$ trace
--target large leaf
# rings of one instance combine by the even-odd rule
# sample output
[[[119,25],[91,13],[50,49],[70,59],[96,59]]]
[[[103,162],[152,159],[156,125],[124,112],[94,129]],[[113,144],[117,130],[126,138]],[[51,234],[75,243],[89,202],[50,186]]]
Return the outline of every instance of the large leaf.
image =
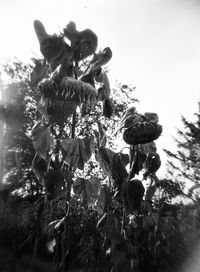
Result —
[[[101,188],[100,193],[98,196],[96,205],[96,209],[99,215],[102,215],[105,211],[106,207],[108,207],[112,206],[112,198],[109,187],[107,184],[103,184]]]
[[[155,224],[155,220],[152,214],[149,214],[143,217],[143,228],[145,231],[149,231],[151,227],[152,230],[152,228]]]
[[[125,182],[125,184],[123,192],[123,198],[125,206],[126,211],[128,212],[132,212],[140,209],[145,190],[143,185],[141,181],[136,179],[132,179],[131,181],[127,182]]]
[[[121,232],[121,222],[119,218],[115,215],[115,211],[109,211],[107,214],[107,219],[108,233],[108,237],[112,243],[114,245],[121,244],[123,241],[124,240],[122,235]]]
[[[131,150],[132,155],[133,159],[133,161],[131,165],[130,174],[130,179],[131,179],[136,175],[134,174],[139,174],[139,173],[143,168],[143,164],[146,159],[146,155],[145,152],[139,149],[138,148],[135,152],[134,150],[135,149]]]
[[[97,177],[93,177],[92,179],[88,180],[87,181],[86,186],[86,190],[88,198],[97,198],[101,191],[101,179]]]
[[[99,130],[94,129],[93,131],[95,138],[97,147],[100,148],[100,147],[103,148],[106,146],[107,141],[107,137],[105,131],[105,130],[102,125],[99,121],[97,121],[98,129]]]
[[[109,211],[103,214],[103,215],[99,220],[97,224],[97,228],[104,234],[106,233],[108,238],[112,242],[113,246],[119,244],[121,244],[124,240],[122,235],[121,234],[121,223],[119,219],[115,214],[115,211]]]
[[[103,100],[103,115],[108,118],[112,118],[111,117],[114,111],[115,107],[111,100],[110,99],[107,99]]]
[[[65,151],[65,157],[64,159],[66,163],[70,166],[72,166],[75,170],[78,166],[78,163],[80,158],[79,145],[78,141],[74,139],[70,138],[66,138],[62,140],[61,145],[62,149]]]
[[[64,159],[67,164],[71,166],[75,169],[78,168],[83,171],[84,165],[90,158],[94,150],[94,142],[88,137],[86,137],[82,139],[77,138],[79,139],[66,138],[62,140],[61,145],[61,146],[64,151],[65,159]]]
[[[152,199],[156,191],[156,186],[154,185],[152,185],[148,187],[146,191],[145,200],[148,201],[152,201]]]
[[[110,176],[111,176],[111,172],[112,168],[111,167],[112,159],[115,153],[115,152],[110,149],[103,147],[105,148],[101,147],[100,147],[95,155],[96,160],[98,161],[102,170],[105,175]]]
[[[93,207],[96,205],[97,199],[98,199],[100,195],[102,190],[101,183],[101,179],[97,178],[99,177],[94,177],[91,179],[78,178],[74,181],[73,186],[73,190],[75,194],[84,198],[87,202],[88,207]]]
[[[98,70],[101,66],[105,65],[112,57],[112,52],[110,48],[109,47],[105,47],[107,48],[104,48],[102,52],[98,52],[100,53],[94,55],[93,60],[91,62],[89,69],[89,71],[93,71],[93,72]]]
[[[35,32],[39,41],[40,42],[41,42],[50,36],[46,31],[46,30],[44,26],[39,20],[35,20],[34,22],[34,26]]]
[[[40,44],[40,50],[43,55],[50,65],[53,71],[54,70],[59,66],[57,65],[64,64],[62,63],[68,64],[72,62],[72,54],[73,54],[72,50],[69,45],[65,42],[63,37],[55,35],[50,35],[47,33],[45,28],[43,24],[39,20],[35,20],[34,23],[34,27],[38,40]]]
[[[38,154],[36,154],[32,162],[32,168],[35,175],[38,180],[41,184],[43,183],[43,179],[45,174],[47,170],[47,161],[42,158],[43,157],[38,156]]]
[[[83,178],[78,178],[74,180],[73,185],[73,190],[75,194],[79,196],[82,195],[85,189],[86,180]]]
[[[114,186],[118,188],[118,186],[121,187],[122,183],[127,179],[128,175],[128,173],[122,160],[121,153],[115,153],[112,158],[111,169],[112,177],[114,181]]]
[[[76,29],[76,25],[73,21],[69,22],[64,30],[64,35],[69,39],[71,43],[71,47],[73,51],[73,57],[75,61],[79,61],[95,53],[97,47],[98,39],[97,35],[91,30],[90,29],[86,29],[81,31],[79,31]]]
[[[149,153],[144,163],[143,164],[144,169],[150,173],[156,173],[159,168],[160,168],[161,164],[161,162],[160,157],[158,153]]]
[[[32,90],[33,88],[34,92],[38,84],[43,78],[47,77],[49,70],[49,68],[44,61],[43,64],[41,61],[37,59],[33,59],[33,61],[35,65],[31,73],[30,83],[29,83]]]
[[[98,78],[98,82],[101,82],[103,84],[101,88],[98,91],[98,98],[99,100],[103,100],[107,98],[110,98],[111,93],[110,84],[107,74],[104,72],[103,72],[99,74]]]
[[[80,158],[78,168],[82,170],[83,170],[85,162],[86,162],[90,159],[93,152],[94,152],[95,144],[94,146],[94,141],[90,138],[86,136],[82,139],[78,139],[79,145]]]
[[[64,178],[64,177],[60,169],[51,169],[44,177],[44,185],[48,199],[53,199],[60,196],[62,192],[64,192],[65,185]]]
[[[32,131],[33,146],[34,146],[36,153],[44,159],[46,159],[47,158],[47,154],[52,144],[52,137],[50,131],[49,126],[45,125],[42,124],[40,120],[33,128]]]
[[[37,106],[38,111],[43,115],[48,122],[53,123],[65,120],[65,119],[70,117],[76,111],[77,105],[80,103],[69,101],[71,102],[67,101],[58,100],[47,98],[41,97],[41,98],[38,103]]]

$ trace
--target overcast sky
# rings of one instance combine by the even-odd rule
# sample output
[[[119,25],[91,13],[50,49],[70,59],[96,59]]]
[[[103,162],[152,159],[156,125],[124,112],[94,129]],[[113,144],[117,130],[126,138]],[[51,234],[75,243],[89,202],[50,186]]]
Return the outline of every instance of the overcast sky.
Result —
[[[109,64],[110,71],[109,76],[113,88],[116,80],[124,84],[129,84],[136,87],[135,95],[140,101],[137,109],[142,113],[146,111],[158,112],[160,122],[163,126],[163,135],[156,141],[164,163],[166,161],[160,149],[165,148],[174,149],[172,137],[176,132],[176,127],[181,127],[181,114],[191,120],[198,109],[198,102],[200,94],[200,0],[69,0],[0,0],[0,33],[1,37],[0,52],[0,63],[15,56],[22,60],[26,60],[35,55],[40,57],[39,45],[33,27],[33,20],[38,19],[42,21],[50,34],[57,33],[71,20],[75,22],[79,31],[90,27],[98,36],[99,41],[98,47],[102,49],[107,46],[112,47],[113,57]]]

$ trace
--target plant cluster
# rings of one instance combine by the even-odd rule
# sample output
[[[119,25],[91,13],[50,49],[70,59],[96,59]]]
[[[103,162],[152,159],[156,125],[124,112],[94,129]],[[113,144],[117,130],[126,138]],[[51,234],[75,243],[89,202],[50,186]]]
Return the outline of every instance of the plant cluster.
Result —
[[[27,127],[23,129],[23,136],[28,138],[28,144],[31,136],[33,146],[29,151],[32,156],[27,162],[32,161],[32,170],[35,176],[30,183],[30,177],[25,179],[24,170],[17,181],[25,180],[25,187],[23,193],[32,197],[23,208],[23,214],[18,224],[25,234],[17,243],[18,247],[17,252],[22,252],[29,245],[33,245],[33,259],[43,254],[47,257],[52,256],[51,263],[51,271],[111,271],[115,272],[124,271],[175,271],[185,257],[185,246],[183,237],[179,228],[178,210],[176,206],[165,202],[170,194],[178,195],[181,191],[172,183],[170,186],[168,180],[159,180],[156,174],[161,164],[160,156],[157,151],[155,142],[162,133],[162,127],[159,123],[158,114],[147,112],[143,114],[138,113],[135,106],[127,106],[136,101],[132,96],[133,89],[123,85],[118,86],[117,90],[111,91],[110,85],[105,66],[112,57],[112,50],[108,47],[97,52],[98,37],[92,30],[88,29],[78,31],[74,22],[70,22],[60,35],[49,35],[41,21],[35,20],[34,26],[44,60],[34,60],[34,65],[24,69],[28,76],[25,81],[28,92],[24,96],[26,108],[19,112],[31,111],[30,119],[25,121]],[[117,152],[114,141],[116,137],[122,138],[129,153]],[[14,119],[14,114],[9,115],[9,108],[6,104],[2,109],[2,116],[7,124],[10,115]],[[14,77],[18,73],[8,66],[7,71]],[[23,70],[21,66],[20,71],[20,80],[24,78]],[[164,197],[159,198],[155,195],[161,191]],[[27,168],[28,173],[32,172]]]

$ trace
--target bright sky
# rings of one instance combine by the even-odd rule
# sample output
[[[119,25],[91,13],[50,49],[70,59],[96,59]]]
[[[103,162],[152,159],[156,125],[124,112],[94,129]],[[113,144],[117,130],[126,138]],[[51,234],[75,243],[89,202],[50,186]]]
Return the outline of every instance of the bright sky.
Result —
[[[163,171],[165,159],[161,150],[163,148],[174,149],[172,137],[176,135],[176,127],[181,127],[181,114],[191,120],[198,107],[197,103],[200,97],[200,0],[69,0],[0,0],[0,33],[1,37],[0,52],[0,62],[15,56],[22,60],[29,59],[33,54],[40,55],[39,46],[33,27],[33,20],[38,19],[42,21],[50,34],[59,32],[71,20],[75,22],[79,31],[89,27],[98,35],[99,43],[99,48],[110,46],[113,52],[113,57],[109,64],[110,71],[109,76],[113,88],[116,81],[136,87],[136,97],[141,101],[137,108],[140,113],[149,111],[158,113],[160,122],[163,126],[163,135],[156,141],[163,160]]]

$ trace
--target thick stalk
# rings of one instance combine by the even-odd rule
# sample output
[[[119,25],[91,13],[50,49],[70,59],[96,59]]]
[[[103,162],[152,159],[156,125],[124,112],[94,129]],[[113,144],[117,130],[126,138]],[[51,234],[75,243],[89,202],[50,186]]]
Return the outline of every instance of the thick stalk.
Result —
[[[66,169],[67,173],[67,196],[66,211],[66,215],[64,229],[63,237],[62,244],[63,242],[62,253],[62,271],[64,272],[69,270],[70,268],[70,260],[68,260],[69,257],[71,252],[70,251],[70,233],[69,220],[68,222],[69,216],[70,203],[71,193],[71,188],[73,183],[72,176],[73,178],[72,168],[71,166]],[[76,117],[76,112],[75,112],[72,117],[71,136],[71,138],[75,138]]]
[[[70,172],[69,175],[69,180],[67,184],[67,200],[69,206],[70,203],[71,190],[72,182],[72,167],[69,167],[68,170]],[[75,136],[76,120],[76,110],[72,117],[71,135],[71,139],[72,137],[74,140]],[[78,65],[78,63],[76,63],[75,66],[75,72],[76,70],[76,69]],[[75,79],[77,79],[77,74],[75,73]]]

